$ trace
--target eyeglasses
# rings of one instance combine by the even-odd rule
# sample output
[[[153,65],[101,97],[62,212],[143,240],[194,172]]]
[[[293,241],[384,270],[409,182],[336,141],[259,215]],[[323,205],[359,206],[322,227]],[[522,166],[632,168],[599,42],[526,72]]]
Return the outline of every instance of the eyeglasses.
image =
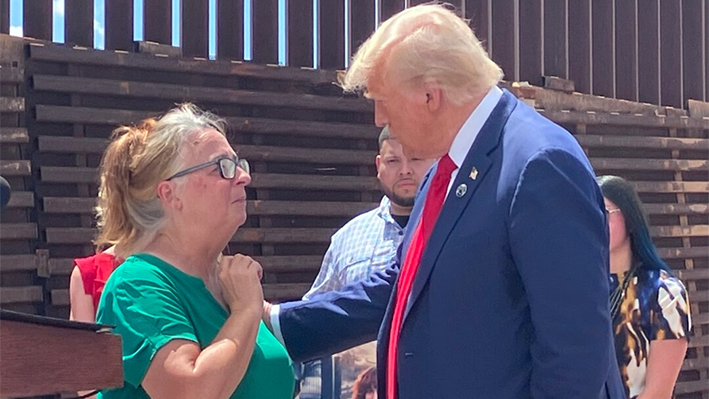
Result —
[[[193,166],[176,173],[167,179],[165,180],[169,181],[175,178],[184,176],[186,175],[213,165],[218,165],[221,177],[225,179],[233,179],[235,178],[237,166],[247,173],[250,173],[250,164],[244,159],[237,158],[235,159],[223,157],[201,164]]]
[[[609,209],[606,208],[605,210],[606,214],[610,216],[610,215],[614,213],[622,211],[619,208]]]

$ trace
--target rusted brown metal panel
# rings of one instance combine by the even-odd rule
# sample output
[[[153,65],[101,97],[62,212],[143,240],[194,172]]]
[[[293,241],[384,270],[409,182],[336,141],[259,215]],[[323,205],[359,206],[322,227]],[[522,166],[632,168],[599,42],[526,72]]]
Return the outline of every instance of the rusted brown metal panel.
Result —
[[[350,2],[350,45],[349,43],[351,55],[354,55],[363,42],[375,31],[375,0],[358,0]]]
[[[228,62],[205,62],[201,60],[184,59],[179,62],[163,57],[133,57],[127,54],[94,50],[75,51],[64,46],[52,45],[30,46],[30,56],[37,60],[60,63],[69,63],[109,68],[119,64],[121,68],[137,70],[163,71],[191,75],[204,75],[250,77],[284,82],[293,81],[306,86],[315,85],[320,85],[333,82],[335,75],[332,71],[320,70],[281,69],[249,63],[235,64]]]
[[[125,99],[164,99],[171,102],[179,102],[187,99],[198,102],[208,102],[214,104],[233,104],[272,107],[285,107],[304,110],[317,110],[325,112],[340,111],[363,113],[371,113],[372,109],[369,103],[349,98],[333,98],[295,94],[244,91],[215,88],[190,88],[175,84],[160,84],[145,82],[136,82],[57,77],[35,74],[37,90],[50,91],[61,93],[72,93],[102,96],[121,97]],[[312,129],[311,135],[317,135],[322,130],[337,130],[339,125],[325,122],[300,122],[292,121],[284,122],[276,119],[229,117],[229,123],[234,128],[242,128],[263,133],[271,130],[275,131],[290,132],[294,135],[302,134],[301,129],[306,132]],[[352,135],[361,138],[372,137],[373,130],[365,126],[342,126],[343,136]],[[79,143],[66,144],[77,151],[81,147]],[[50,106],[40,105],[40,112],[45,113]],[[73,107],[65,111],[72,113],[82,108]],[[86,144],[91,143],[92,139],[84,139],[80,141]],[[70,88],[70,85],[80,85],[77,89]],[[338,132],[327,134],[337,136]],[[42,149],[42,140],[38,143]],[[51,145],[47,148],[57,148]]]
[[[41,286],[25,286],[23,287],[4,287],[0,295],[0,305],[6,305],[16,303],[40,303],[44,300]],[[13,382],[9,384],[5,376],[9,369],[3,369],[3,374],[4,384],[12,385],[15,385],[14,393],[27,393],[18,390],[20,384],[17,377],[9,379]],[[9,389],[3,385],[2,390],[3,395],[13,392],[12,388]],[[7,355],[7,344],[3,342],[4,356],[12,357]],[[3,324],[12,322],[3,321]],[[25,375],[25,381],[29,378]],[[12,360],[5,360],[5,362],[9,362]],[[46,393],[48,388],[44,387]],[[0,333],[0,334],[4,335],[4,331]],[[15,357],[15,361],[20,360]]]
[[[655,171],[709,171],[709,163],[705,160],[663,160],[659,161],[655,159],[613,158],[594,158],[590,159],[594,168],[604,170],[632,170]]]
[[[633,136],[619,136],[591,135],[587,134],[577,136],[577,140],[582,146],[592,148],[623,148],[646,149],[661,149],[709,151],[709,140],[705,139],[691,138],[671,138],[663,137]],[[702,186],[709,192],[709,187],[705,182]],[[675,184],[687,184],[687,182]]]
[[[567,24],[568,20],[567,7],[567,0],[545,0],[543,13],[544,21],[544,44],[544,69],[543,74],[546,76],[555,76],[566,79],[568,78],[568,61]]]
[[[217,0],[217,13],[216,17],[217,31],[217,57],[221,59],[239,60],[243,60],[244,36],[244,12],[243,1],[225,0]]]
[[[3,271],[13,272],[20,271],[37,271],[37,256],[30,254],[24,254],[22,255],[5,255],[0,258],[3,263]],[[32,206],[34,206],[34,201],[32,201]]]
[[[86,47],[93,47],[94,29],[93,21],[94,21],[94,0],[71,0],[65,3],[65,43],[69,44],[73,44]]]
[[[690,394],[696,394],[687,397],[694,398],[699,398],[703,399],[707,396],[701,396],[702,391],[706,392],[706,385],[707,381],[703,379],[692,381],[681,381],[677,382],[674,390],[674,394],[679,398],[684,397],[681,395]],[[703,342],[707,339],[702,339],[700,347],[705,346]],[[696,396],[697,392],[700,396]],[[694,294],[691,298],[694,299]],[[693,341],[697,340],[695,338]]]
[[[247,213],[255,215],[272,215],[311,216],[339,216],[352,217],[377,207],[380,203],[353,202],[343,203],[344,202],[312,201],[286,201],[268,200],[266,201],[258,200],[247,202]]]
[[[0,174],[3,176],[31,176],[31,162],[28,160],[0,160]]]
[[[209,47],[208,29],[209,25],[209,0],[181,0],[181,44],[183,56],[190,57],[198,57],[207,58]]]
[[[379,129],[370,125],[312,121],[282,120],[266,118],[242,117],[226,117],[227,122],[235,131],[264,134],[286,134],[298,137],[302,136],[350,138],[364,139],[376,137]],[[155,116],[156,112],[142,111],[133,111],[117,109],[104,109],[58,106],[39,104],[37,108],[37,120],[49,123],[68,123],[106,125],[114,125],[135,123],[148,117]],[[27,169],[29,174],[29,163]]]
[[[519,2],[519,65],[519,81],[527,81],[531,84],[536,85],[542,85],[542,59],[543,55],[542,26],[543,0],[527,0]]]
[[[383,22],[385,21],[393,15],[401,11],[405,8],[405,4],[404,0],[381,0],[380,7],[380,21]]]
[[[464,4],[465,0],[450,0],[445,3],[449,5],[449,9],[453,11],[458,15],[462,17],[465,10],[465,8]]]
[[[24,73],[24,68],[20,68],[11,65],[17,61],[11,57],[7,57],[10,59],[4,59],[0,57],[0,61],[7,63],[3,68],[0,68],[0,82],[6,85],[15,84],[19,84],[23,83],[25,78]],[[0,50],[6,50],[0,43]]]
[[[289,0],[288,5],[287,38],[287,43],[288,65],[299,67],[313,67],[313,0]]]
[[[615,77],[613,60],[614,58],[614,47],[613,36],[615,27],[613,24],[613,5],[616,0],[592,0],[592,38],[593,42],[592,49],[592,94],[613,98],[614,96],[614,89]]]
[[[5,144],[25,144],[29,142],[29,138],[26,128],[14,127],[0,127],[0,143]]]
[[[318,14],[319,18],[320,30],[319,37],[320,67],[324,69],[344,69],[345,62],[344,45],[345,36],[344,27],[344,0],[328,0],[319,2],[319,10]]]
[[[308,291],[311,285],[310,283],[280,283],[276,284],[263,284],[264,298],[269,298],[273,301],[279,301],[298,300]]]
[[[272,301],[296,300],[302,297],[310,288],[310,283],[263,283],[264,297]],[[51,290],[52,304],[56,306],[69,306],[69,292],[65,289]],[[295,271],[308,271],[317,272],[321,263],[317,262],[308,264],[306,269],[301,263],[295,264],[291,267],[283,268],[277,271],[288,273],[292,273]],[[268,269],[264,266],[264,272],[273,272],[276,270]],[[268,262],[269,257],[264,257]]]
[[[37,227],[35,223],[3,223],[3,225],[0,225],[0,239],[7,240],[32,240],[37,238]]]
[[[144,31],[144,40],[170,45],[172,44],[172,0],[149,0],[144,2],[144,21],[143,25]]]
[[[130,51],[133,47],[133,0],[110,0],[105,3],[105,48],[108,50],[121,50]]]
[[[465,18],[470,20],[470,24],[476,36],[487,50],[490,54],[491,34],[490,21],[492,9],[491,6],[491,0],[465,0]]]
[[[615,8],[615,28],[616,64],[616,98],[637,101],[637,76],[638,72],[637,51],[637,42],[638,38],[636,33],[637,25],[637,6],[635,1],[616,1]]]
[[[319,269],[322,261],[322,257],[310,255],[294,256],[270,256],[266,257],[262,256],[254,256],[254,259],[261,264],[265,272],[282,272],[305,271],[311,270],[317,272]]]
[[[317,242],[326,243],[330,241],[331,235],[337,230],[334,228],[296,228],[292,229],[286,228],[252,228],[248,229],[241,229],[236,232],[233,238],[234,241],[257,243],[265,242],[270,243],[300,243]]]
[[[609,126],[616,126],[639,127],[665,129],[669,128],[684,129],[709,129],[709,120],[693,118],[689,118],[685,116],[658,116],[642,114],[638,115],[632,114],[619,114],[614,112],[612,107],[608,106],[608,111],[599,112],[557,111],[538,110],[544,115],[555,122],[565,124],[575,124]]]
[[[7,113],[19,113],[25,111],[25,99],[22,97],[0,97],[0,112]]]
[[[308,243],[312,242],[329,243],[331,236],[337,229],[334,228],[242,228],[237,231],[232,239],[233,242],[252,243]],[[80,244],[85,242],[89,242],[95,237],[96,229],[92,228],[70,227],[47,227],[46,231],[47,243],[54,244]]]
[[[258,189],[280,189],[303,190],[322,190],[345,191],[379,191],[380,187],[380,182],[375,176],[343,176],[309,175],[277,174],[266,174],[253,174],[251,187]]]
[[[515,33],[515,27],[514,14],[515,0],[496,0],[492,2],[492,59],[503,69],[506,80],[519,80],[519,76],[516,72],[516,51],[518,51],[518,42]]]
[[[0,33],[8,34],[10,25],[10,13],[9,6],[10,0],[0,0]]]
[[[252,25],[253,29],[252,38],[252,60],[257,63],[265,63],[276,64],[278,61],[278,0],[260,0],[252,2]]]
[[[28,37],[45,40],[52,40],[52,17],[53,13],[52,0],[24,0],[23,5],[23,36]]]
[[[681,108],[683,103],[682,88],[682,43],[681,20],[681,2],[677,1],[660,1],[660,26],[661,72],[660,76],[661,96],[661,104]]]
[[[465,18],[470,20],[470,26],[475,33],[475,35],[483,44],[488,53],[490,53],[490,46],[492,42],[492,30],[490,27],[490,23],[492,15],[492,0],[465,0]]]
[[[701,101],[705,101],[704,92],[704,71],[702,67],[703,63],[703,54],[707,49],[703,48],[704,42],[703,36],[707,21],[704,20],[702,2],[705,0],[682,0],[682,36],[683,68],[683,107],[687,106],[687,100],[692,99]]]
[[[320,216],[335,217],[339,216],[351,218],[376,207],[379,203],[316,201],[300,201],[250,200],[247,203],[247,214],[254,216]],[[43,197],[43,212],[54,214],[93,214],[97,201],[92,197],[79,198],[73,197]],[[689,206],[668,209],[668,211],[676,213],[682,212],[689,213],[693,211]]]
[[[261,146],[241,145],[240,152],[244,157],[254,161],[271,161],[330,164],[335,165],[341,164],[360,165],[371,165],[372,161],[376,156],[376,151],[368,150],[332,149],[314,151],[309,148],[290,148],[279,146]]]
[[[660,104],[659,81],[659,33],[658,14],[659,10],[658,5],[658,0],[643,0],[643,7],[638,7],[638,65],[642,66],[639,70],[638,82],[639,96],[639,101],[655,104]]]
[[[590,7],[590,0],[578,0],[573,2],[573,6],[569,3],[568,27],[569,25],[569,52],[568,56],[569,64],[569,74],[568,79],[574,81],[576,90],[580,92],[590,93],[591,87],[591,42]]]

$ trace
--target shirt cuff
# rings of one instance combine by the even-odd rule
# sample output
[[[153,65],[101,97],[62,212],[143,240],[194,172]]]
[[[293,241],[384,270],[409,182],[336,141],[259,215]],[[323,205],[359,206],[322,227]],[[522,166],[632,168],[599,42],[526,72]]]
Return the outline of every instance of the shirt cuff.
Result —
[[[273,334],[281,344],[285,347],[285,343],[282,335],[279,316],[280,312],[280,306],[277,304],[272,305],[270,312],[270,317],[271,325],[273,330]]]

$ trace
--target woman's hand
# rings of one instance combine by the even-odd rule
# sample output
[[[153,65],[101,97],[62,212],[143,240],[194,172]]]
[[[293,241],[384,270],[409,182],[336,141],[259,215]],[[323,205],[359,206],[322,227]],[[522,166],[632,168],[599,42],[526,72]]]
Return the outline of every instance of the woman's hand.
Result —
[[[237,254],[233,256],[226,256],[220,257],[218,275],[221,286],[223,298],[232,313],[245,310],[256,311],[260,314],[263,306],[263,293],[260,281],[262,277],[262,268],[260,264],[249,257],[241,254]]]
[[[222,296],[231,313],[217,335],[209,346],[202,348],[195,342],[184,339],[173,339],[159,349],[153,358],[142,382],[143,387],[152,399],[212,398],[227,399],[234,393],[245,374],[254,350],[256,338],[260,327],[260,320],[263,309],[263,294],[260,282],[262,271],[261,265],[250,257],[238,254],[234,256],[223,256],[219,259],[217,274]]]

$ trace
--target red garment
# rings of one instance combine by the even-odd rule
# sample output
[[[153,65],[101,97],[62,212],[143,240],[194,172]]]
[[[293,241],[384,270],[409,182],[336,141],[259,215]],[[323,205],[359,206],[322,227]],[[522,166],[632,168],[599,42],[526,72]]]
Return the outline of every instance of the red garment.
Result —
[[[403,321],[403,316],[417,270],[426,244],[442,208],[451,178],[451,174],[457,167],[449,156],[445,155],[438,163],[436,172],[431,182],[420,220],[412,237],[406,257],[400,272],[390,333],[390,338],[388,347],[386,376],[387,380],[387,399],[396,399],[396,374],[397,366],[396,361],[399,335]]]
[[[97,309],[103,288],[110,275],[121,262],[113,255],[104,253],[99,253],[93,256],[82,258],[78,258],[74,260],[75,264],[79,269],[83,282],[85,293],[92,296],[95,312]]]

